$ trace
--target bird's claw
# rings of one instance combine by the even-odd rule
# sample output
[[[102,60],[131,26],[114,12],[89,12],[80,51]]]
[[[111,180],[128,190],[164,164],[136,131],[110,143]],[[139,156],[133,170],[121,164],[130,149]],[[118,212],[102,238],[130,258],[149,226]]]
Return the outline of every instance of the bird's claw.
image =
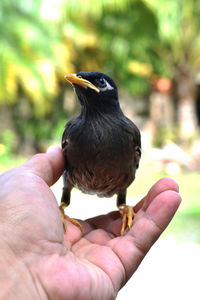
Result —
[[[124,235],[124,233],[127,227],[128,227],[129,230],[132,227],[133,223],[133,219],[135,215],[135,213],[132,207],[124,204],[122,205],[120,205],[119,210],[122,216],[122,224],[120,234],[123,235]]]
[[[68,206],[64,203],[61,203],[61,205],[59,207],[60,212],[61,216],[61,218],[63,225],[64,232],[66,232],[66,219],[72,223],[74,225],[78,227],[80,227],[78,228],[82,231],[80,232],[84,231],[82,230],[82,226],[78,221],[74,219],[69,217],[69,216],[64,213],[64,209]]]

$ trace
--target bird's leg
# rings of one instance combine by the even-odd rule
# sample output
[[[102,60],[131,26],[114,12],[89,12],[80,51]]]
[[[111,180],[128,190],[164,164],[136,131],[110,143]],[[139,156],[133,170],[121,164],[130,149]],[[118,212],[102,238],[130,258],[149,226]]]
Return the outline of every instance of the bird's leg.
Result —
[[[60,206],[59,207],[60,212],[61,216],[61,218],[63,225],[64,232],[66,232],[66,219],[76,226],[80,228],[81,232],[82,231],[82,227],[80,223],[76,220],[72,218],[65,214],[64,209],[69,205],[64,202],[61,202]]]
[[[64,184],[63,191],[61,199],[61,203],[59,207],[60,212],[61,216],[61,218],[63,225],[64,232],[66,232],[66,219],[72,223],[73,224],[80,228],[81,232],[82,231],[82,227],[80,223],[78,221],[71,218],[67,215],[65,214],[64,210],[70,203],[70,199],[72,187],[64,177]]]
[[[124,191],[120,191],[117,196],[117,205],[122,216],[122,222],[121,231],[121,235],[123,235],[127,227],[128,227],[129,230],[131,228],[133,223],[133,219],[135,215],[135,213],[132,207],[127,205],[126,204],[126,190],[122,190]]]
[[[66,230],[66,222],[65,217],[67,217],[64,212],[64,210],[70,203],[71,189],[72,189],[66,182],[64,177],[64,185],[61,199],[61,203],[59,207],[60,212],[61,216],[62,224],[63,222],[63,228],[65,232]]]
[[[64,232],[66,232],[66,223],[65,218],[66,216],[64,212],[65,207],[67,207],[67,205],[63,202],[62,201],[59,207],[61,218],[63,225]]]

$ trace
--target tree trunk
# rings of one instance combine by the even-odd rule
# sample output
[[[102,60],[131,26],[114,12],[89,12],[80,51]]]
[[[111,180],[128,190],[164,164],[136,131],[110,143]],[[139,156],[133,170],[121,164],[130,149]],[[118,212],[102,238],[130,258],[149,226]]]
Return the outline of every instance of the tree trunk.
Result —
[[[175,84],[175,92],[177,100],[177,119],[179,131],[179,137],[181,142],[185,144],[193,138],[195,137],[197,130],[198,123],[195,103],[196,99],[196,94],[197,90],[195,81],[194,76],[190,70],[186,66],[182,67],[178,66],[175,72],[175,76],[174,80]]]
[[[197,118],[195,108],[194,100],[191,94],[191,97],[186,98],[188,97],[180,98],[178,100],[178,105],[177,116],[179,127],[179,132],[181,141],[185,142],[188,140],[189,140],[195,136],[197,129]]]

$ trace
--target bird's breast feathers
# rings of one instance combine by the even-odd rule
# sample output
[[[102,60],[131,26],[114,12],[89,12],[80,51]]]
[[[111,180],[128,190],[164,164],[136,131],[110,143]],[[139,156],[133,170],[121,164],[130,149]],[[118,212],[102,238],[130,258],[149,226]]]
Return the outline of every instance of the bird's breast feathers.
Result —
[[[132,134],[124,129],[124,127],[116,126],[109,126],[109,124],[105,124],[101,127],[94,124],[90,124],[82,127],[82,130],[76,130],[76,135],[73,139],[73,135],[68,134],[67,146],[67,150],[65,153],[67,164],[67,174],[69,182],[73,185],[77,185],[83,192],[90,193],[94,193],[100,196],[110,196],[116,193],[120,189],[124,189],[134,180],[136,165],[135,158],[136,156],[135,147]]]

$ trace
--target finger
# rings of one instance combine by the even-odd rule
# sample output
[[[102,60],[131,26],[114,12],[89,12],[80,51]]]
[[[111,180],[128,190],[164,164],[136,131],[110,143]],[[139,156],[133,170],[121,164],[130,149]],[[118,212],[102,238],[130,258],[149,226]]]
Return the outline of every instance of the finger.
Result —
[[[128,234],[132,235],[138,244],[140,248],[147,252],[148,250],[159,236],[164,230],[167,226],[171,220],[179,206],[181,199],[180,195],[176,191],[164,191],[155,197],[141,217],[137,219],[132,229]]]
[[[134,206],[134,211],[137,213],[142,207],[144,211],[147,208],[152,200],[153,199],[158,195],[163,192],[169,190],[171,190],[177,192],[179,191],[179,189],[178,185],[173,179],[169,178],[163,178],[159,180],[152,186],[147,195]]]
[[[103,215],[92,218],[91,218],[85,221],[91,225],[91,228],[95,229],[96,228],[100,228],[108,231],[115,235],[118,235],[120,231],[121,225],[121,220],[119,211],[115,211],[105,215]],[[146,209],[152,200],[153,199],[158,195],[163,192],[167,190],[171,190],[178,191],[178,186],[176,182],[173,179],[169,178],[163,178],[153,185],[146,197],[143,198],[134,208],[134,212],[138,212],[141,208]]]
[[[35,174],[41,178],[50,186],[56,182],[63,172],[64,170],[64,158],[63,153],[61,148],[56,146],[51,146],[47,151],[47,153],[40,153],[35,155],[29,160],[24,164],[23,163],[22,167],[28,169]]]
[[[138,220],[136,219],[141,216],[150,204],[152,200],[153,199],[158,195],[163,192],[168,190],[177,191],[179,189],[177,184],[173,179],[169,178],[163,178],[158,181],[158,182],[154,184],[146,196],[137,204],[133,208],[135,213],[137,213],[142,207],[142,211],[134,218],[134,220]],[[120,230],[121,226],[121,220],[120,215],[118,210],[107,215],[104,215],[87,220],[88,221],[95,227],[93,228],[101,228],[110,232],[115,235],[119,235]]]
[[[113,211],[105,215],[101,215],[91,218],[87,219],[86,221],[91,227],[91,229],[95,229],[100,228],[106,230],[109,224],[110,225],[114,220],[119,219],[120,215],[119,211]]]
[[[117,238],[116,242],[113,242],[113,250],[121,260],[126,271],[127,279],[130,277],[137,268],[148,251],[166,227],[172,218],[179,206],[181,199],[180,195],[176,191],[164,191],[157,195],[151,202],[147,209],[142,216],[138,218],[134,225],[128,233],[124,236],[120,238]]]

